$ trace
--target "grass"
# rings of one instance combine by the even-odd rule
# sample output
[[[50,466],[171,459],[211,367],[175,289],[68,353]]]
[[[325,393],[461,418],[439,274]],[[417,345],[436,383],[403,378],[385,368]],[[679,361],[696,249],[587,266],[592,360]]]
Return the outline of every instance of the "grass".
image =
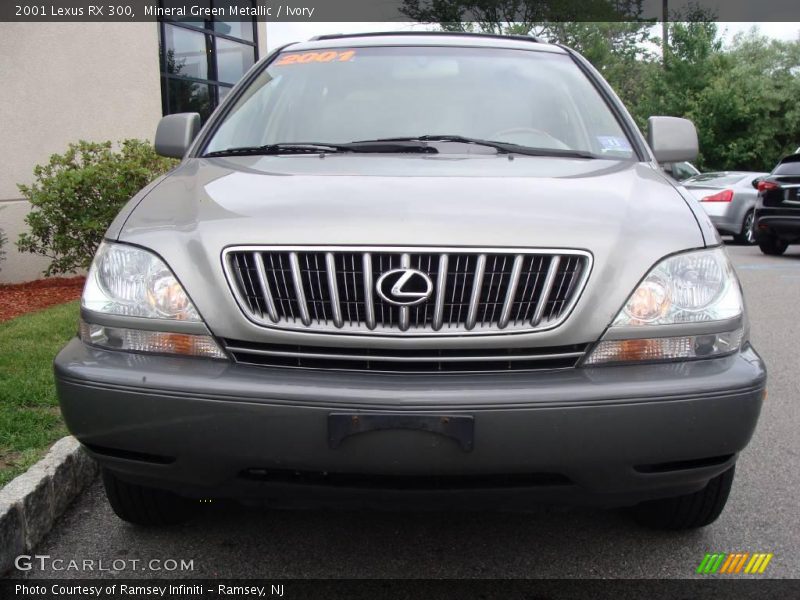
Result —
[[[76,301],[32,313],[0,323],[0,487],[25,470],[44,455],[51,444],[66,434],[55,393],[52,366],[53,358],[64,344],[75,335],[80,304]]]

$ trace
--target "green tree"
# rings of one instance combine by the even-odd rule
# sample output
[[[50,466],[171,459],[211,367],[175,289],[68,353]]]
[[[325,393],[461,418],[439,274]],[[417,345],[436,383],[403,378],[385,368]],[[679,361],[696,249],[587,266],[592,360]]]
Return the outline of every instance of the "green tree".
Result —
[[[783,42],[770,39],[754,31],[736,36],[728,47],[724,46],[716,23],[704,21],[670,23],[668,52],[662,69],[649,69],[641,98],[629,105],[641,125],[650,114],[681,116],[693,120],[698,130],[700,145],[699,167],[704,170],[770,170],[782,155],[792,151],[800,144],[799,115],[796,100],[800,84],[797,74],[800,63],[800,45],[796,42]]]
[[[560,22],[590,22],[635,21],[641,18],[643,0],[404,0],[400,11],[414,21],[439,24],[446,31],[480,31],[499,34],[529,34],[535,27]]]
[[[644,87],[655,64],[655,57],[649,45],[653,40],[650,23],[641,22],[616,22],[560,22],[544,24],[535,26],[534,32],[545,41],[564,44],[578,51],[598,69],[628,107],[632,106],[639,102]]]
[[[769,39],[752,30],[749,34],[737,36],[716,67],[703,88],[696,92],[689,116],[695,120],[700,135],[703,164],[712,168],[770,170],[783,155],[791,153],[800,145],[800,111],[796,103],[800,93],[800,79],[797,72],[800,67],[800,44]]]
[[[786,42],[771,40],[755,31],[737,37],[726,47],[714,15],[697,2],[681,3],[681,11],[672,10],[659,38],[653,35],[652,23],[642,20],[642,2],[635,0],[404,0],[403,11],[413,20],[437,23],[445,30],[530,35],[569,46],[583,54],[615,89],[642,130],[649,115],[667,115],[691,118],[697,126],[700,144],[699,168],[707,170],[735,169],[770,170],[783,155],[794,151],[800,144],[800,41]]]

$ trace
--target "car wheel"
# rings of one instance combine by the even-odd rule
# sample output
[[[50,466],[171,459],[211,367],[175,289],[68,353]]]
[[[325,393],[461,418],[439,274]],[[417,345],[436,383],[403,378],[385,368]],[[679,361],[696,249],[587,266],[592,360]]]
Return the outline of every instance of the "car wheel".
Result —
[[[695,529],[706,526],[712,523],[718,518],[725,506],[729,495],[734,477],[735,465],[725,472],[709,481],[705,488],[699,491],[681,496],[644,502],[634,508],[634,514],[637,520],[645,526],[658,529],[679,530]]]
[[[772,255],[776,256],[781,255],[785,252],[788,246],[788,242],[773,237],[759,239],[758,244],[762,252],[767,255]]]
[[[746,215],[744,219],[740,233],[734,236],[734,242],[745,245],[753,245],[757,242],[754,226],[754,210],[750,210]]]
[[[107,498],[115,514],[123,520],[133,524],[145,526],[160,526],[176,524],[186,521],[193,515],[196,504],[187,499],[166,491],[125,482],[109,471],[104,469],[102,475],[103,482]]]

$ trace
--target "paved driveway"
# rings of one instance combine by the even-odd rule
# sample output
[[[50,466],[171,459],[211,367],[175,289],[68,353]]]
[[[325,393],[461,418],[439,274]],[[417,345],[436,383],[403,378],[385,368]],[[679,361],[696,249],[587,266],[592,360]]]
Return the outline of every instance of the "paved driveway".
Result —
[[[260,577],[279,578],[356,577],[477,578],[592,577],[690,577],[705,552],[762,551],[776,554],[767,572],[774,577],[800,577],[800,388],[798,344],[800,340],[800,246],[792,247],[785,257],[764,257],[757,248],[729,247],[743,282],[753,322],[752,338],[770,370],[769,396],[753,441],[740,459],[731,500],[719,521],[702,531],[675,534],[646,531],[635,526],[619,511],[567,508],[543,508],[529,514],[496,514],[309,512],[271,512],[226,505],[213,505],[197,520],[176,528],[157,530],[134,529],[115,518],[105,501],[100,486],[96,484],[76,502],[37,551],[63,560],[103,559],[106,569],[114,559],[181,559],[193,561],[193,570],[184,572],[152,571],[138,563],[136,570],[104,571],[99,575],[134,577]],[[90,572],[44,570],[27,573],[34,577],[86,577]]]

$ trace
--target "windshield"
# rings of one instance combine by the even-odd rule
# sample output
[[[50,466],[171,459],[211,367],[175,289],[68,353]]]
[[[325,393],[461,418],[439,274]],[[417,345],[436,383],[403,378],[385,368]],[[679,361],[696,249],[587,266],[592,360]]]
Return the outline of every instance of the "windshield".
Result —
[[[631,144],[601,95],[569,56],[550,52],[496,49],[420,47],[375,47],[282,53],[256,79],[234,105],[206,147],[205,154],[236,148],[298,143],[335,144],[390,138],[415,138],[423,136],[458,136],[543,149],[579,151],[616,158],[634,158]]]

